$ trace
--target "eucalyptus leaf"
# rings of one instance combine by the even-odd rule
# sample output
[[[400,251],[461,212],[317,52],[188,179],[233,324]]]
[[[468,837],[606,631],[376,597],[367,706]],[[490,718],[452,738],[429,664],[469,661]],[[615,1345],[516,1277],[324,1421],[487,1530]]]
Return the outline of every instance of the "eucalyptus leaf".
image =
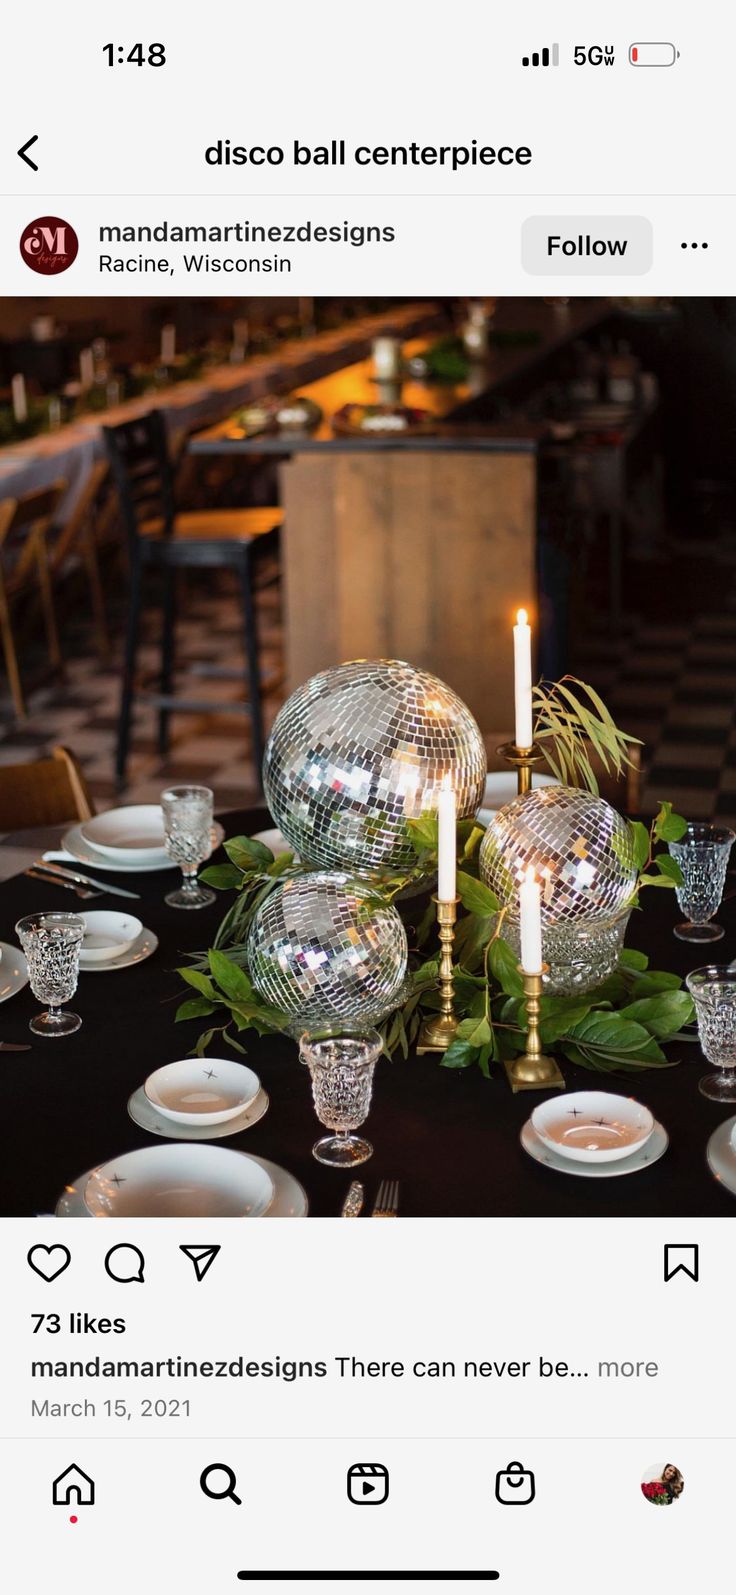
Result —
[[[267,869],[274,861],[274,854],[265,844],[252,838],[240,836],[226,841],[223,845],[226,853],[231,862],[245,873],[261,872]]]
[[[668,802],[663,802],[654,822],[654,831],[657,838],[665,842],[678,841],[687,833],[688,823],[686,819],[672,811],[672,804]]]
[[[206,975],[195,969],[184,966],[179,968],[177,972],[184,981],[195,989],[203,996],[214,1002],[218,1002],[218,994],[210,978]]]
[[[216,1004],[203,997],[195,997],[182,1002],[177,1009],[175,1016],[175,1022],[180,1022],[211,1015],[216,1011]]]
[[[213,865],[200,872],[199,879],[208,885],[218,890],[236,889],[242,886],[243,878],[242,872],[232,863]]]
[[[251,980],[244,970],[234,963],[225,955],[216,949],[211,949],[208,956],[211,973],[220,989],[230,1000],[250,1002],[253,998],[254,990]]]

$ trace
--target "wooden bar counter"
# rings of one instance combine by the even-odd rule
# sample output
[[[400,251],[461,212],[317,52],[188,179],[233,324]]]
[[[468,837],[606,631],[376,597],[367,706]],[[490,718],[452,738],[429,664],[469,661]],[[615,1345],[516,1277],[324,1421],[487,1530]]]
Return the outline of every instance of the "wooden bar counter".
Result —
[[[330,422],[347,403],[364,404],[399,397],[374,380],[371,360],[358,361],[297,390],[320,406],[323,422],[311,432],[246,435],[237,418],[201,433],[189,446],[194,454],[276,455],[279,460],[280,499],[285,511],[282,551],[285,592],[285,647],[288,691],[324,667],[355,657],[399,657],[439,674],[467,701],[483,729],[508,723],[514,694],[510,626],[517,606],[535,609],[537,582],[537,425],[477,420],[478,401],[528,372],[535,372],[563,346],[605,319],[609,308],[596,301],[560,313],[539,301],[509,308],[533,334],[533,342],[496,351],[472,383],[432,383],[410,377],[400,384],[401,403],[430,412],[432,431],[346,436]],[[406,360],[426,347],[426,338],[404,344]]]

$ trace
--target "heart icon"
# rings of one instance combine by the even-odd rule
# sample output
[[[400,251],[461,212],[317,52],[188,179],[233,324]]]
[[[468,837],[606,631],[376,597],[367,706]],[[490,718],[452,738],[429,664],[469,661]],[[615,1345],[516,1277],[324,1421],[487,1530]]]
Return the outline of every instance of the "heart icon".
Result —
[[[51,1282],[61,1275],[69,1266],[71,1262],[71,1254],[67,1247],[60,1244],[49,1246],[38,1244],[30,1249],[27,1255],[27,1260],[30,1267],[46,1281]]]

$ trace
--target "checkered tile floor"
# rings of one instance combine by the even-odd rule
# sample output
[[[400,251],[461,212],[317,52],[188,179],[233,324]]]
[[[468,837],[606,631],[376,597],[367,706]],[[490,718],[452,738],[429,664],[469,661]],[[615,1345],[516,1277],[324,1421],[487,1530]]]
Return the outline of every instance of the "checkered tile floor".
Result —
[[[180,691],[185,670],[188,695],[222,701],[222,713],[175,713],[171,719],[171,746],[167,761],[161,761],[156,744],[157,716],[153,709],[140,703],[135,714],[124,801],[156,801],[164,784],[192,779],[211,785],[219,808],[242,807],[257,799],[258,785],[251,758],[249,721],[241,714],[227,713],[227,704],[244,698],[242,681],[199,679],[187,673],[192,666],[217,667],[238,672],[244,655],[239,602],[221,589],[208,598],[185,591],[181,596],[175,651],[182,674],[176,685]],[[83,624],[64,637],[65,679],[52,681],[28,693],[29,717],[25,724],[13,723],[9,702],[0,699],[0,765],[41,757],[56,743],[66,743],[80,759],[95,799],[104,807],[115,799],[114,760],[122,653],[122,626],[118,623],[110,662],[100,662],[90,630]],[[277,681],[281,674],[282,638],[277,592],[271,588],[258,597],[262,679]],[[141,676],[154,676],[159,664],[157,611],[148,614],[138,660]],[[264,697],[264,718],[268,730],[281,701],[275,692]],[[31,658],[28,672],[31,678],[37,661]]]
[[[708,551],[680,549],[673,564],[672,587],[679,602],[659,606],[668,619],[628,619],[618,639],[602,634],[579,640],[569,668],[601,691],[620,725],[643,741],[642,813],[652,813],[664,797],[690,819],[717,818],[736,824],[736,537],[733,543]],[[112,662],[100,664],[88,625],[81,623],[65,637],[66,677],[29,693],[30,718],[24,726],[14,725],[8,701],[0,696],[0,765],[40,756],[58,741],[68,744],[81,760],[94,796],[102,806],[114,800],[113,760],[119,696],[122,618],[119,614]],[[243,806],[258,796],[245,718],[225,713],[227,702],[243,696],[239,681],[193,683],[200,695],[222,698],[222,714],[181,713],[172,717],[172,747],[165,764],[157,755],[155,711],[140,705],[136,713],[125,801],[156,801],[162,785],[174,779],[198,779],[213,787],[220,808]],[[181,663],[240,668],[242,645],[238,599],[221,589],[206,596],[188,589],[181,599],[176,652]],[[272,590],[261,595],[260,621],[263,676],[280,677],[282,667],[282,637],[277,594]],[[150,612],[140,665],[152,675],[158,664],[157,615]],[[689,617],[687,571],[698,572],[697,613]],[[282,698],[277,689],[263,699],[266,727],[270,726]]]

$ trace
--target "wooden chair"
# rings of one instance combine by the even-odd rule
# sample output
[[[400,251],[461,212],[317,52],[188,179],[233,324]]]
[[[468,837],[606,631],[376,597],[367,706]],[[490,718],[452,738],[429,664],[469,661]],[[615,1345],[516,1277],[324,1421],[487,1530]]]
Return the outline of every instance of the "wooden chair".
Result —
[[[54,608],[48,553],[48,536],[55,512],[66,489],[66,482],[58,481],[50,486],[29,493],[21,497],[0,502],[0,631],[7,675],[17,718],[25,719],[27,715],[10,609],[17,600],[36,590],[40,599],[50,662],[54,669],[61,669],[62,659]]]
[[[117,487],[128,541],[130,565],[130,603],[119,721],[116,768],[119,783],[125,779],[135,688],[135,670],[144,577],[150,570],[160,573],[163,591],[160,690],[145,696],[159,710],[159,747],[162,758],[168,751],[169,716],[173,710],[244,712],[250,718],[253,760],[260,780],[264,741],[254,590],[278,580],[278,532],[284,515],[277,507],[177,512],[174,476],[168,449],[165,420],[156,410],[138,419],[104,431],[113,477]],[[173,691],[176,574],[183,569],[214,570],[230,568],[237,576],[241,590],[245,659],[245,701],[238,704],[190,698]]]
[[[77,559],[83,564],[88,582],[92,614],[100,656],[107,659],[111,650],[99,558],[99,536],[102,524],[109,514],[109,504],[105,500],[105,487],[109,482],[109,465],[107,459],[94,464],[79,496],[65,523],[56,529],[56,536],[49,549],[49,564],[52,578],[56,581],[64,577]]]
[[[0,766],[0,831],[5,833],[9,831],[91,818],[95,811],[83,774],[73,754],[63,746],[56,746],[50,758],[25,764]]]

